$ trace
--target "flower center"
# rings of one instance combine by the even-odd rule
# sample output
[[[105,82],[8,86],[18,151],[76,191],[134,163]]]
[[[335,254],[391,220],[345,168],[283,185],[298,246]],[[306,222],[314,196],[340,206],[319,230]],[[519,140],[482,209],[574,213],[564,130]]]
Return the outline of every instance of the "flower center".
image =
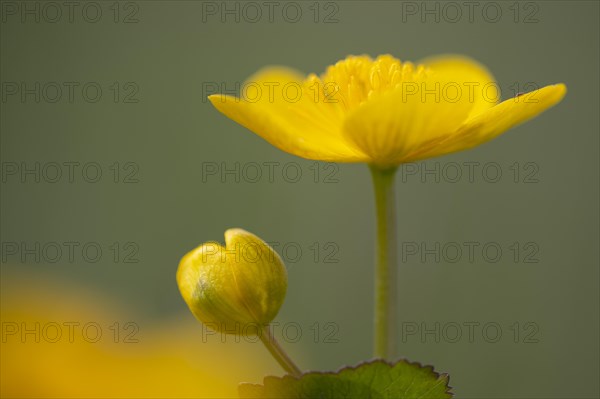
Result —
[[[430,72],[422,65],[415,66],[413,63],[401,61],[389,55],[383,55],[374,60],[367,56],[351,56],[329,67],[325,73],[319,77],[314,74],[309,75],[304,84],[306,90],[315,94],[315,99],[326,103],[335,103],[343,107],[346,112],[351,111],[367,100],[396,88],[406,82],[415,82],[422,81]]]

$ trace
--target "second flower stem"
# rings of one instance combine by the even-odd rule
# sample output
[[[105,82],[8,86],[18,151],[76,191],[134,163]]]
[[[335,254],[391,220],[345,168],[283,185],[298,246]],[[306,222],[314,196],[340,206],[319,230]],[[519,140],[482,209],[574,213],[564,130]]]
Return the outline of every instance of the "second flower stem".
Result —
[[[259,334],[261,340],[265,346],[273,356],[286,372],[296,377],[300,377],[303,373],[301,371],[291,359],[279,344],[272,333],[270,326],[267,324]]]
[[[377,223],[377,242],[375,280],[375,316],[374,323],[375,327],[374,356],[390,360],[395,357],[396,325],[397,279],[397,241],[395,199],[395,176],[397,167],[382,169],[372,165],[370,167],[374,186]]]

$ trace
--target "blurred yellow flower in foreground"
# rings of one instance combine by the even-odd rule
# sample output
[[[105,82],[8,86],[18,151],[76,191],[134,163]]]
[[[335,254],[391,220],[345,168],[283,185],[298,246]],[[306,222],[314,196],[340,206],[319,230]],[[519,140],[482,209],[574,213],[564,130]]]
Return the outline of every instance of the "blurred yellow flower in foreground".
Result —
[[[279,67],[268,68],[257,73],[244,84],[240,98],[217,94],[209,96],[210,101],[223,114],[249,129],[280,149],[304,158],[336,162],[365,162],[384,169],[408,162],[439,156],[473,147],[492,139],[514,126],[534,117],[560,101],[567,91],[564,84],[551,85],[500,103],[499,89],[492,76],[485,67],[468,58],[459,56],[443,56],[425,60],[419,65],[400,61],[389,55],[382,55],[374,60],[367,56],[350,56],[329,67],[321,77],[311,74],[306,78],[297,72]]]
[[[236,398],[239,381],[260,381],[263,374],[278,373],[279,369],[276,363],[264,355],[264,348],[251,342],[229,340],[225,342],[217,334],[210,336],[197,328],[198,324],[188,312],[179,313],[169,320],[138,320],[132,310],[123,309],[123,305],[110,300],[107,296],[92,293],[88,288],[62,283],[30,274],[22,276],[8,275],[3,269],[1,297],[2,340],[0,355],[0,398]]]

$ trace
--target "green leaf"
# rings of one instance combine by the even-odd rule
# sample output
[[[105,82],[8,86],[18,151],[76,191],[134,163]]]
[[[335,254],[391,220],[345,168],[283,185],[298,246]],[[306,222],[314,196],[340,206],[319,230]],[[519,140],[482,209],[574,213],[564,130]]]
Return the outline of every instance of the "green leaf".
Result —
[[[266,376],[263,385],[244,383],[239,385],[239,393],[241,398],[275,398],[279,399],[306,398],[325,399],[336,398],[387,399],[438,399],[453,398],[448,385],[449,378],[448,374],[439,374],[433,371],[432,367],[401,360],[395,363],[389,363],[382,360],[369,361],[354,367],[347,367],[334,372],[311,372],[305,373],[299,378],[288,375],[281,377]]]

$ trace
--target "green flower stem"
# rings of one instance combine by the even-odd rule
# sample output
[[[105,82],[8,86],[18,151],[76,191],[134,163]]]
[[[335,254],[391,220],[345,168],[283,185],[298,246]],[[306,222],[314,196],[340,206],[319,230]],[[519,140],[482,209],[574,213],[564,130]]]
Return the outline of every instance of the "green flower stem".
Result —
[[[291,359],[284,350],[279,344],[272,333],[269,324],[263,327],[262,333],[259,333],[260,339],[271,354],[277,361],[286,372],[296,377],[300,377],[303,373],[301,371]]]
[[[397,168],[381,169],[371,164],[370,168],[372,176],[375,194],[377,225],[377,247],[375,281],[375,323],[374,356],[390,360],[395,357],[396,326],[397,280],[397,241],[395,199],[395,175]]]

